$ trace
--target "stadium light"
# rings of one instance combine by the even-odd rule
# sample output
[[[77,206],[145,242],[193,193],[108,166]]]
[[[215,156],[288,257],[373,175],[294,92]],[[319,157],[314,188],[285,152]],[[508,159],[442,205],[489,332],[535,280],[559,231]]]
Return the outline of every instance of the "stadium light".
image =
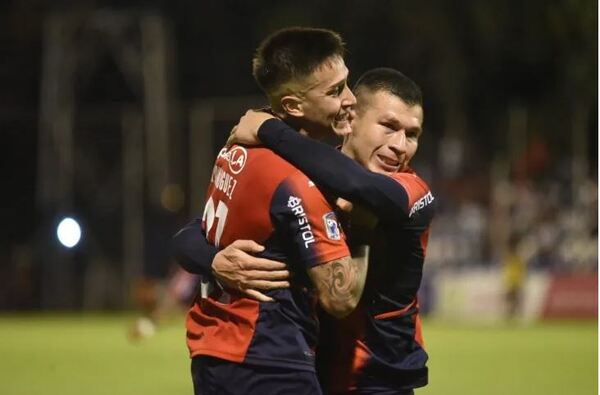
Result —
[[[81,228],[78,222],[74,219],[70,217],[64,217],[60,222],[58,226],[56,231],[57,237],[61,244],[67,248],[71,248],[77,245],[81,238]]]

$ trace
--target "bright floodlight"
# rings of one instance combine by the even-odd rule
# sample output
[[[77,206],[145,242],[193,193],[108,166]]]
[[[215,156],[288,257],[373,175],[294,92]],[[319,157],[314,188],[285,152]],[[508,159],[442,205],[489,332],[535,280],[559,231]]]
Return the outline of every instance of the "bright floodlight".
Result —
[[[72,248],[80,241],[81,235],[81,229],[78,223],[72,218],[66,216],[59,224],[57,228],[57,236],[61,244],[68,248]]]

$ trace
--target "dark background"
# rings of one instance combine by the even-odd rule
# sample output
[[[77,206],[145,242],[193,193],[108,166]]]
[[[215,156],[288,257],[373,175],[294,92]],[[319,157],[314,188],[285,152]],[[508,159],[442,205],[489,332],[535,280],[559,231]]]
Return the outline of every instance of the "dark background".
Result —
[[[261,39],[278,28],[295,25],[324,27],[339,31],[347,43],[351,83],[370,67],[387,66],[402,70],[422,87],[425,98],[425,131],[414,166],[433,185],[442,205],[432,237],[429,260],[433,268],[493,265],[507,239],[516,234],[526,245],[531,264],[548,270],[595,271],[597,262],[597,160],[598,154],[597,3],[589,0],[531,1],[504,0],[447,2],[369,1],[292,2],[286,1],[83,1],[73,2],[24,0],[0,2],[0,130],[3,136],[0,155],[4,177],[0,205],[0,308],[82,308],[85,302],[64,302],[83,295],[91,260],[98,257],[117,274],[101,278],[123,281],[122,217],[126,216],[121,201],[121,109],[141,106],[143,94],[104,47],[102,37],[93,43],[99,48],[81,62],[74,80],[75,124],[73,132],[78,143],[75,163],[78,173],[70,204],[40,205],[38,195],[43,54],[47,51],[44,26],[50,15],[75,15],[82,20],[99,11],[136,15],[146,13],[161,16],[168,30],[170,94],[176,108],[168,131],[174,143],[167,181],[179,187],[186,199],[181,207],[171,211],[155,204],[147,185],[144,199],[145,253],[142,274],[159,278],[167,273],[167,237],[190,217],[198,214],[198,202],[192,201],[191,154],[185,149],[193,132],[188,115],[198,102],[220,105],[218,99],[261,96],[251,76],[251,57]],[[82,244],[73,251],[63,252],[52,232],[58,216],[76,211],[85,229]],[[43,283],[55,281],[46,275],[64,260],[71,262],[52,290],[71,288],[67,297],[46,303]],[[208,143],[214,154],[238,116],[230,115],[215,120]],[[573,238],[585,242],[586,252],[582,257],[564,252]],[[93,305],[112,308],[126,305],[125,297]],[[565,217],[581,219],[582,227],[570,223]],[[131,41],[140,40],[132,26]],[[237,108],[230,113],[242,115]]]

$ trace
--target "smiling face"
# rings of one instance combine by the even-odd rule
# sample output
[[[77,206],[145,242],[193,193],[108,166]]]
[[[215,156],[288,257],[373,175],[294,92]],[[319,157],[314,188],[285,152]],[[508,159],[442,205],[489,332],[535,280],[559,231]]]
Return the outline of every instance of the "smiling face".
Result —
[[[301,85],[291,88],[296,92],[282,98],[282,106],[287,112],[286,119],[291,118],[294,123],[313,138],[319,138],[332,133],[343,135],[350,133],[353,108],[357,100],[347,85],[348,71],[342,58],[336,56],[328,59],[310,75],[301,81]]]
[[[342,148],[343,152],[356,160],[371,171],[384,174],[390,174],[400,171],[405,170],[417,150],[419,137],[422,132],[423,110],[420,105],[407,105],[402,99],[384,90],[374,92],[363,90],[359,95],[356,117],[352,123],[352,132],[345,140]]]

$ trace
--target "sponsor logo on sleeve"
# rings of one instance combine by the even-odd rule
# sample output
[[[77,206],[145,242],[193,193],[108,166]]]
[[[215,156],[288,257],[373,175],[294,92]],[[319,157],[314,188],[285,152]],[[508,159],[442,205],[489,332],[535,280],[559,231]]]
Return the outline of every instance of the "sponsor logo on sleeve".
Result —
[[[339,227],[336,216],[334,212],[330,212],[323,215],[323,219],[325,226],[327,237],[331,240],[341,240],[341,235]]]
[[[295,196],[291,196],[288,198],[287,207],[290,208],[297,219],[299,227],[299,231],[304,242],[304,247],[308,248],[310,244],[316,242],[309,222],[304,209],[301,203],[303,200]]]
[[[426,195],[421,198],[414,203],[409,213],[409,217],[411,217],[418,211],[422,209],[430,204],[434,201],[434,198],[430,190]]]

